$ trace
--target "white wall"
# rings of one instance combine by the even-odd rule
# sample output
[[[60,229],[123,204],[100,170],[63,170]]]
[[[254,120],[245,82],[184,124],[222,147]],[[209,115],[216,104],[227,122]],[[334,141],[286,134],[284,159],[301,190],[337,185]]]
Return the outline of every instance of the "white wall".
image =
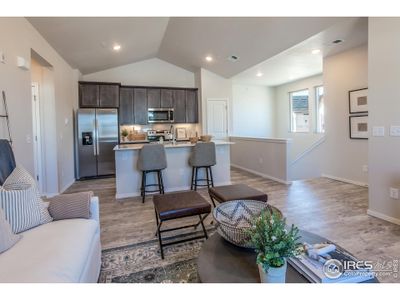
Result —
[[[326,159],[323,169],[323,173],[327,175],[357,182],[362,184],[366,184],[368,180],[368,174],[362,170],[363,166],[368,164],[368,140],[354,140],[349,138],[349,108],[348,91],[356,89],[368,87],[368,50],[366,45],[364,46],[355,48],[324,59],[324,64],[323,68],[325,93],[326,111],[326,141],[323,147],[325,152]]]
[[[400,137],[393,137],[389,136],[389,130],[391,125],[400,126],[400,92],[399,88],[400,70],[400,18],[369,18],[369,39],[368,43],[369,51],[368,56],[369,116],[370,129],[374,126],[385,126],[385,137],[374,137],[370,135],[369,144],[369,213],[393,222],[400,224],[400,201],[389,198],[389,187],[400,187],[400,161],[399,157],[400,141]]]
[[[319,140],[323,137],[323,134],[315,133],[315,87],[318,86],[323,85],[323,80],[322,75],[318,75],[275,87],[275,138],[288,138],[292,139],[290,154],[290,161],[293,161],[297,158]],[[295,91],[302,90],[307,88],[309,91],[309,96],[310,124],[311,128],[309,133],[292,133],[290,127],[290,108],[289,93]]]
[[[230,141],[234,143],[231,147],[231,165],[266,178],[268,178],[285,184],[289,183],[289,167],[288,154],[290,147],[290,141],[283,139],[250,138],[246,137],[230,137]]]
[[[200,115],[201,125],[201,129],[203,133],[207,133],[207,99],[228,99],[228,128],[229,132],[232,132],[232,81],[216,74],[205,69],[200,69],[196,74],[196,84],[199,89],[201,97],[200,105],[201,117]]]
[[[194,77],[194,73],[193,73],[157,58],[155,58],[117,67],[94,73],[83,75],[81,79],[85,81],[117,82],[119,82],[125,85],[159,86],[170,87],[195,87]]]
[[[232,99],[232,135],[236,136],[259,137],[273,137],[275,128],[274,99],[274,88],[264,86],[237,84],[233,84]]]
[[[57,158],[50,162],[56,165],[58,177],[58,186],[51,189],[59,191],[74,180],[74,170],[72,108],[75,92],[73,88],[74,84],[73,70],[32,26],[25,18],[1,18],[0,19],[0,32],[1,42],[0,49],[6,56],[6,64],[0,64],[0,89],[7,91],[10,120],[14,143],[14,150],[17,162],[21,164],[33,174],[34,170],[32,135],[31,79],[31,71],[20,70],[16,65],[16,57],[21,56],[30,62],[31,48],[53,66],[51,78],[54,82],[55,116],[56,122],[55,126],[57,134],[53,137],[57,142]]]

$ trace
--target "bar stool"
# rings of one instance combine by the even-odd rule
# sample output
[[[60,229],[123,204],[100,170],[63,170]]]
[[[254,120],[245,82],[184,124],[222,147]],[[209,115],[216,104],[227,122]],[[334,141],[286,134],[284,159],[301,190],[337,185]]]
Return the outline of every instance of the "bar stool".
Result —
[[[198,186],[206,186],[210,189],[210,184],[213,188],[214,186],[212,171],[211,167],[216,164],[216,155],[215,144],[212,142],[200,142],[195,145],[192,149],[191,155],[189,159],[189,165],[192,167],[191,189],[196,191]],[[204,168],[206,172],[206,178],[198,178],[198,169]],[[197,182],[206,182],[206,184],[200,184]]]
[[[164,194],[164,188],[162,174],[162,170],[166,168],[167,164],[164,146],[159,144],[153,144],[149,145],[144,145],[139,153],[138,164],[138,169],[142,171],[141,193],[142,199],[142,204],[145,201],[146,193],[154,193],[159,192],[160,194]],[[157,183],[153,184],[146,184],[146,178],[148,173],[157,173]],[[158,187],[157,189],[149,191],[145,189],[148,187]]]

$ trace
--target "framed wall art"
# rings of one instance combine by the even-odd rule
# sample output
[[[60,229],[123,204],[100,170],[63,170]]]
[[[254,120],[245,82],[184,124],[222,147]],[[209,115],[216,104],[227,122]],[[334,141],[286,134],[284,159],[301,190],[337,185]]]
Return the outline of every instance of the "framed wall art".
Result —
[[[349,117],[349,121],[350,139],[368,139],[368,131],[369,133],[368,124],[368,115],[362,115],[358,116],[351,116]]]
[[[351,114],[368,113],[368,88],[364,88],[362,89],[361,89],[349,91],[349,113]]]

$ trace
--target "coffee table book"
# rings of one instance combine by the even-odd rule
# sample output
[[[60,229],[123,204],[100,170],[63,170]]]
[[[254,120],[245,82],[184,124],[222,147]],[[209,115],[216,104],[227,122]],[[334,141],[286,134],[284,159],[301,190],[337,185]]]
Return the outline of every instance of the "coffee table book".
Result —
[[[323,271],[323,263],[320,262],[309,257],[305,254],[302,254],[296,257],[288,259],[288,263],[292,265],[297,271],[307,278],[310,282],[315,283],[358,283],[366,281],[374,278],[373,270],[361,269],[357,270],[356,274],[351,274],[346,270],[343,275],[335,279],[331,279],[326,276]],[[348,253],[338,249],[328,254],[333,258],[341,261],[356,261],[356,259]]]

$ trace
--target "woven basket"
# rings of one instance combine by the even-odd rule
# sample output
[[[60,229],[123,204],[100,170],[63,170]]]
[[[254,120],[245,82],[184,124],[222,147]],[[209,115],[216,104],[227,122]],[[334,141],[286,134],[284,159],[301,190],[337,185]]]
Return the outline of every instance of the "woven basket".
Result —
[[[247,248],[255,248],[251,243],[249,235],[246,232],[251,226],[252,219],[259,216],[263,210],[268,210],[271,212],[276,212],[282,216],[282,213],[276,208],[270,205],[265,202],[253,200],[236,200],[225,202],[217,206],[213,211],[213,216],[217,224],[217,231],[227,241],[237,246]]]

